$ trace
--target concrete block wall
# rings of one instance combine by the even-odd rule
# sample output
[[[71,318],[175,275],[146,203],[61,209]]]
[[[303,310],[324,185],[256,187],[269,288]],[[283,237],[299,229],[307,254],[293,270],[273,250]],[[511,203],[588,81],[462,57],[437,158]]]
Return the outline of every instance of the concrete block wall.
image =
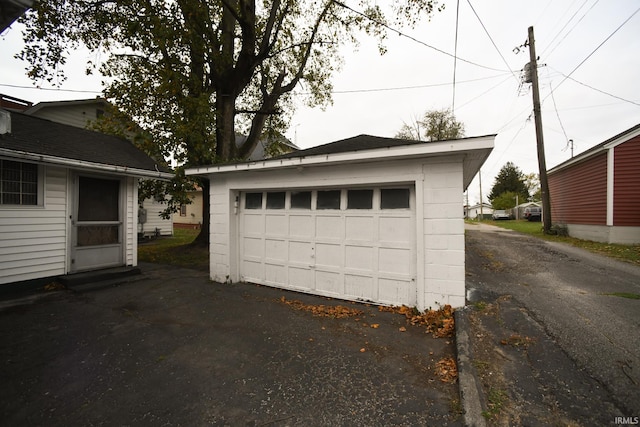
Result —
[[[423,207],[424,277],[425,282],[424,291],[424,308],[437,308],[443,305],[449,304],[454,307],[462,307],[465,303],[465,254],[464,227],[462,207],[462,162],[440,162],[424,164]]]

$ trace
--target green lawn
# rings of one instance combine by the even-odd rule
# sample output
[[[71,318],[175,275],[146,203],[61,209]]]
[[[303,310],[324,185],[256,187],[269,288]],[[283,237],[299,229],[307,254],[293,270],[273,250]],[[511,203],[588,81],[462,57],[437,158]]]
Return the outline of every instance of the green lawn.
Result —
[[[640,265],[640,245],[627,245],[600,243],[591,241],[583,240],[571,237],[566,237],[551,235],[544,235],[541,222],[531,222],[524,220],[490,221],[485,220],[483,223],[489,224],[527,234],[550,241],[561,242],[588,250],[592,252],[604,255],[638,265]]]
[[[160,237],[149,242],[138,245],[138,260],[142,262],[149,262],[153,263],[174,265],[182,267],[204,270],[209,270],[209,261],[208,248],[191,244],[198,234],[200,230],[174,228],[174,236]]]

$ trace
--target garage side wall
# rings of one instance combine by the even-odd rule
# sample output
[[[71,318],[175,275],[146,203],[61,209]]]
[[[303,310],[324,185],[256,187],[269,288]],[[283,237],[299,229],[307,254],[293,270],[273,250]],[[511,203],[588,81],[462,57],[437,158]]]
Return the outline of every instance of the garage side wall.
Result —
[[[424,298],[421,305],[425,308],[435,308],[447,304],[457,307],[465,306],[465,252],[463,210],[462,196],[463,192],[462,173],[462,161],[451,161],[442,163],[424,164],[423,230],[425,283]]]

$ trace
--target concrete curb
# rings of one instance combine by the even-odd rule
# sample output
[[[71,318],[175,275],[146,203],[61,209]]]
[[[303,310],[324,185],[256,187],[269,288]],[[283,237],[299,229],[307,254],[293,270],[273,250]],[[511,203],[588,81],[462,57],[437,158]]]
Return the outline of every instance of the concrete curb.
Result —
[[[465,425],[471,427],[486,427],[486,422],[482,414],[482,406],[480,396],[479,386],[474,368],[471,362],[471,351],[469,339],[469,323],[466,308],[455,310],[454,314],[456,333],[457,360],[459,389],[464,421]]]

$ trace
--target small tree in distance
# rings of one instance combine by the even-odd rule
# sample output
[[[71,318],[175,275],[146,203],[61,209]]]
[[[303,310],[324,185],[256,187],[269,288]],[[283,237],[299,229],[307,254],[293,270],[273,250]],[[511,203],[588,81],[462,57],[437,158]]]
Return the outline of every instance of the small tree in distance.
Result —
[[[488,197],[491,202],[494,209],[504,209],[516,206],[516,194],[518,197],[519,201],[526,201],[529,197],[529,192],[525,181],[525,177],[518,167],[511,162],[507,162],[501,169],[495,179],[494,184]],[[508,198],[514,199],[511,201],[507,201]],[[497,204],[501,205],[498,208]]]
[[[456,139],[461,138],[465,136],[463,123],[456,120],[455,116],[450,109],[443,109],[441,110],[430,110],[425,113],[422,119],[413,118],[412,123],[403,123],[402,127],[395,136],[396,138],[423,141],[438,141]]]

